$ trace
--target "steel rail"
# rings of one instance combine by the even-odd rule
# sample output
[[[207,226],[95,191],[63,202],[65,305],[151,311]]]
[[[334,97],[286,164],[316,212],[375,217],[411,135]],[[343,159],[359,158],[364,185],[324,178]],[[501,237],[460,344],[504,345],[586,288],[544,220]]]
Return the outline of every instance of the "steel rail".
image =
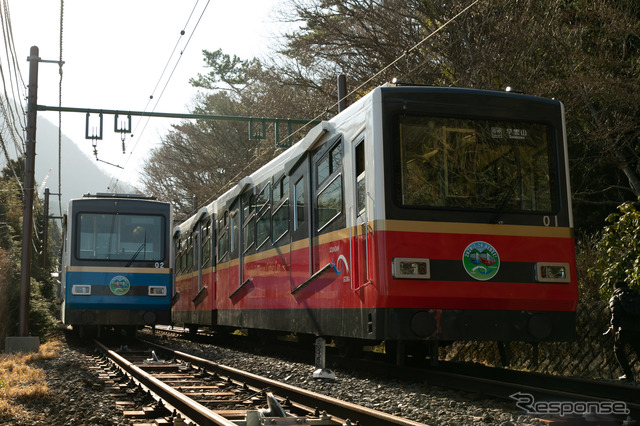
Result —
[[[99,342],[95,341],[96,345],[111,359],[124,370],[147,387],[154,393],[188,417],[199,425],[237,426],[237,424],[222,417],[192,399],[187,397],[149,374]]]
[[[509,400],[511,395],[518,392],[528,392],[541,398],[563,399],[569,401],[623,401],[633,412],[640,413],[640,386],[628,383],[551,375],[540,373],[513,370],[496,367],[478,366],[452,362],[440,362],[437,366],[423,367],[390,365],[383,362],[363,359],[353,359],[336,356],[331,356],[332,363],[345,369],[363,371],[385,371],[386,376],[415,381],[487,395]],[[185,334],[177,330],[158,328],[157,330],[180,335]]]
[[[299,404],[309,407],[314,407],[321,411],[325,411],[330,415],[368,426],[387,426],[391,425],[412,426],[425,426],[421,423],[402,418],[327,396],[319,394],[250,373],[226,366],[160,345],[145,340],[145,343],[151,345],[176,357],[187,361],[202,368],[215,371],[234,380],[239,381],[258,388],[266,388],[282,397],[286,397]]]

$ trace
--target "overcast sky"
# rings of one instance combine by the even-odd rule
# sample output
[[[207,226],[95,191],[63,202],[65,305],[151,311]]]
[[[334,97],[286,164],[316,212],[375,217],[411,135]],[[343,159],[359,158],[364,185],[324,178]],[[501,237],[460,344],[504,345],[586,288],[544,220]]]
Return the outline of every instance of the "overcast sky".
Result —
[[[63,76],[62,107],[186,113],[195,92],[187,80],[204,72],[202,49],[211,51],[222,48],[225,53],[239,55],[243,60],[266,54],[279,30],[273,12],[278,0],[236,0],[231,2],[218,0],[108,0],[65,0],[63,27]],[[42,60],[59,60],[60,0],[8,0],[16,50],[24,81],[27,85],[29,68],[26,60],[31,46],[38,46]],[[114,132],[114,117],[104,115],[103,140],[97,142],[98,156],[101,160],[124,166],[124,170],[101,163],[103,169],[123,180],[136,183],[137,173],[149,151],[175,120],[155,118],[150,120],[133,117],[133,137],[126,136],[126,154],[122,155],[120,134]],[[39,67],[38,105],[58,106],[58,64],[41,63]],[[62,116],[62,131],[93,158],[92,140],[85,140],[85,114],[65,112]],[[58,112],[39,112],[43,116],[57,125]],[[95,192],[107,190],[98,187]]]

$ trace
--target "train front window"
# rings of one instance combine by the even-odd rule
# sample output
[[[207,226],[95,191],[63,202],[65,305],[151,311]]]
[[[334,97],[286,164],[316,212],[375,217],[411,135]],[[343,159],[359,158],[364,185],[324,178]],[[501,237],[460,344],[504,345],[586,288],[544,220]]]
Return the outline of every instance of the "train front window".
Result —
[[[158,262],[164,260],[164,223],[165,219],[161,216],[155,216],[120,214],[107,214],[79,213],[78,220],[79,237],[76,252],[77,258],[81,260],[104,260],[136,262],[151,261]]]
[[[396,122],[395,132],[395,188],[396,202],[405,207],[431,207],[494,210],[517,212],[551,212],[557,209],[556,185],[557,180],[554,163],[553,137],[550,126],[538,123],[409,116],[400,116]]]

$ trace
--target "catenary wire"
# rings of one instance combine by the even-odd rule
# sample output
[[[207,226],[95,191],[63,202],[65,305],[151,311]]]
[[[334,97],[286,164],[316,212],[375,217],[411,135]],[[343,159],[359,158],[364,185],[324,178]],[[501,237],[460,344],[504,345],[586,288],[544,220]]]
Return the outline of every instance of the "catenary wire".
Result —
[[[26,92],[26,88],[23,81],[20,87],[21,76],[16,71],[20,71],[16,61],[15,46],[13,38],[13,32],[11,26],[11,19],[7,0],[4,0],[3,8],[4,12],[2,23],[3,29],[3,33],[5,40],[5,50],[7,54],[8,73],[11,91],[11,101],[5,87],[5,93],[9,106],[11,118],[12,134],[17,151],[20,152],[22,147],[24,147],[24,141],[19,130],[15,128],[18,122],[20,130],[25,128],[24,118],[25,116],[23,107],[19,100],[21,99],[20,88]],[[13,67],[9,65],[13,62]]]
[[[195,32],[198,27],[201,20],[208,7],[210,0],[208,0],[202,11],[202,12],[192,31],[173,68],[170,75],[165,83],[165,84],[152,109],[152,113],[156,110],[161,98],[176,70],[179,63],[183,56],[182,56]],[[129,157],[125,163],[125,168],[132,155],[140,139],[139,137],[130,151]],[[148,117],[142,131],[143,133],[149,121]]]
[[[15,113],[11,103],[11,98],[8,94],[5,75],[5,67],[0,65],[0,72],[2,76],[4,97],[0,99],[0,108],[8,134],[11,138],[16,148],[18,156],[23,153],[21,141],[20,132],[15,129]],[[0,15],[8,67],[8,74],[11,77],[11,59],[13,56],[15,62],[15,56],[12,49],[13,44],[12,39],[13,39],[10,28],[10,20],[7,0],[3,0],[2,9]],[[0,134],[0,143],[3,153],[6,158],[8,167],[14,180],[22,191],[24,190],[22,183],[16,172],[9,154],[6,142],[3,134]],[[12,104],[16,104],[15,93],[20,89],[14,89],[13,77],[10,80],[11,91],[14,95]]]
[[[2,24],[7,60],[8,64],[14,63],[13,69],[10,65],[9,68],[9,76],[11,92],[11,97],[13,106],[10,106],[11,112],[14,120],[23,125],[21,119],[24,115],[16,114],[14,115],[13,110],[22,109],[22,113],[24,113],[22,106],[18,101],[20,99],[19,86],[20,77],[15,71],[16,69],[20,70],[16,63],[15,46],[13,39],[13,34],[11,26],[11,20],[7,0],[3,0],[3,15]],[[9,97],[5,87],[5,94],[9,100]],[[15,72],[11,72],[12,68]]]
[[[9,44],[11,56],[11,62],[13,66],[9,68],[13,71],[17,87],[18,96],[13,100],[15,101],[22,114],[19,114],[22,129],[26,128],[26,121],[25,123],[26,112],[23,105],[19,100],[24,98],[27,91],[27,87],[24,81],[17,58],[12,27],[11,15],[9,11],[9,7],[5,0],[5,10],[8,32],[10,39]]]
[[[151,102],[154,98],[154,95],[160,84],[171,62],[183,36],[193,16],[199,2],[199,0],[197,0],[186,22],[181,31],[177,41],[154,88],[143,111],[146,112]],[[209,0],[204,7],[187,41],[182,49],[170,74],[166,81],[161,93],[157,98],[154,106],[152,112],[157,108],[158,104],[174,73],[181,59],[183,54],[209,5]],[[124,165],[125,169],[132,156],[141,138],[144,133],[151,117],[142,117],[137,123],[133,134],[137,137],[136,141],[130,151]],[[122,172],[120,172],[117,177],[115,175],[111,180],[109,187],[115,189],[119,181]],[[140,133],[137,132],[138,127],[144,119],[144,124]]]
[[[442,30],[471,8],[482,0],[474,0],[474,1],[453,17],[429,34],[424,38],[406,51],[371,77],[358,86],[336,102],[327,108],[328,109],[334,108],[342,101],[350,97],[379,76],[422,45],[424,43]],[[290,135],[286,137],[292,136],[297,133],[300,132],[313,121],[320,119],[324,113],[320,113],[308,123],[302,126]]]
[[[2,104],[2,114],[5,120],[8,130],[9,135],[13,141],[19,155],[23,155],[24,140],[21,137],[21,133],[16,127],[16,123],[20,123],[20,115],[17,111],[16,102],[16,84],[18,83],[13,81],[14,77],[10,67],[11,59],[15,57],[12,47],[12,33],[10,29],[10,22],[8,6],[6,0],[3,0],[3,10],[1,22],[5,51],[7,59],[7,72],[5,75],[5,67],[0,66],[0,76],[2,80],[3,91],[6,102]],[[12,96],[9,95],[9,90],[7,87],[7,76],[8,78],[8,83]]]

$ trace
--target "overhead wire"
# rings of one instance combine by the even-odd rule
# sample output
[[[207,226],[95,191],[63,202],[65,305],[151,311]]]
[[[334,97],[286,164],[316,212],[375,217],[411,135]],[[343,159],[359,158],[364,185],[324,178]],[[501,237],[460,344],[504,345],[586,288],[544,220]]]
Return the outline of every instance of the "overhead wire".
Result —
[[[474,0],[474,1],[454,16],[413,46],[405,51],[399,56],[371,77],[358,86],[336,102],[328,107],[327,109],[331,109],[337,106],[342,101],[347,99],[374,80],[380,75],[396,64],[396,63],[405,58],[424,43],[442,30],[471,8],[482,0]],[[290,135],[287,138],[301,131],[312,122],[321,118],[324,114],[324,112],[319,114],[308,123],[302,126]]]
[[[9,168],[13,176],[21,191],[25,191],[24,190],[21,179],[18,176],[15,170],[11,161],[10,156],[3,137],[1,133],[0,134],[0,145],[5,156],[7,160],[7,165]]]
[[[5,50],[7,53],[7,63],[13,63],[14,67],[9,67],[9,74],[10,84],[13,102],[12,113],[15,108],[16,112],[19,108],[23,114],[17,114],[12,118],[16,119],[24,128],[24,121],[22,121],[24,116],[24,110],[20,102],[19,83],[21,80],[21,76],[14,71],[19,70],[16,60],[15,47],[13,37],[13,33],[11,25],[11,19],[7,0],[4,0],[3,5],[4,12],[2,22],[3,32],[5,44]],[[26,87],[22,80],[22,87],[26,92]],[[5,90],[8,99],[9,97]],[[14,72],[10,73],[12,69]],[[15,82],[13,81],[15,77]]]
[[[210,2],[210,0],[208,0],[201,13],[190,35],[183,48],[180,52],[180,54],[160,94],[157,99],[153,108],[151,112],[155,112],[160,100],[173,76],[178,65],[183,56],[182,56],[193,36],[195,32],[198,27],[201,20],[205,13]],[[140,137],[136,142],[130,152],[129,157],[125,163],[125,167],[131,157],[140,140]],[[148,123],[150,118],[146,119],[142,132],[143,133]],[[189,18],[189,19],[185,25],[185,29],[194,12],[192,10],[192,13]],[[181,32],[181,36],[183,35],[184,29]]]
[[[13,34],[11,17],[7,4],[6,8],[7,24],[8,31],[10,38],[10,45],[12,69],[15,76],[15,79],[18,85],[18,88],[22,88],[24,94],[27,92],[27,86],[22,75],[21,70],[17,58],[14,39]],[[17,104],[21,111],[21,117],[26,117],[26,113],[23,105],[20,101],[24,95],[20,94],[20,90],[18,90],[19,94],[15,100]],[[21,122],[22,127],[25,128],[26,127],[26,123],[23,118]]]
[[[4,97],[0,97],[0,108],[6,129],[15,146],[17,155],[19,156],[24,154],[24,140],[21,136],[24,126],[21,130],[16,129],[16,123],[21,124],[20,117],[22,115],[17,112],[19,103],[18,100],[22,98],[20,94],[20,88],[18,80],[20,75],[16,68],[19,68],[15,60],[15,46],[13,40],[10,15],[7,0],[3,0],[2,7],[0,14],[0,23],[2,30],[7,61],[7,66],[10,90],[7,87],[7,79],[5,75],[5,67],[0,64],[0,73],[2,80]],[[0,144],[3,153],[7,161],[7,166],[21,191],[25,191],[21,180],[18,176],[12,162],[4,135],[0,132]],[[9,97],[9,90],[13,95]],[[23,81],[23,90],[26,91]]]
[[[0,64],[0,77],[2,80],[3,91],[6,102],[2,102],[0,106],[8,131],[9,135],[13,141],[17,152],[20,156],[24,154],[24,140],[21,136],[21,132],[16,129],[15,123],[20,123],[24,130],[24,125],[21,121],[22,115],[18,113],[17,100],[21,95],[15,93],[20,89],[16,89],[17,81],[14,82],[14,75],[11,71],[10,65],[6,76],[4,67]],[[2,19],[0,19],[0,24],[2,28],[5,49],[8,65],[13,61],[15,64],[15,50],[10,22],[9,10],[7,0],[3,0],[3,8]],[[8,74],[8,81],[9,89],[7,87],[7,76]],[[9,90],[11,91],[11,97],[9,94]]]
[[[145,113],[147,108],[153,99],[153,96],[161,82],[164,75],[179,45],[180,40],[185,33],[185,30],[189,23],[197,7],[199,0],[197,0],[185,24],[182,29],[174,47],[172,51],[154,88],[145,108]]]
[[[22,128],[26,127],[26,113],[23,104],[20,100],[22,96],[20,89],[26,94],[27,87],[22,76],[20,68],[18,63],[15,46],[15,42],[13,34],[12,23],[8,5],[5,0],[5,11],[7,31],[9,38],[9,44],[10,62],[14,65],[9,69],[13,71],[17,89],[17,95],[12,90],[13,98],[16,110],[19,110],[18,119]],[[7,59],[9,62],[9,57]]]
[[[188,18],[181,31],[177,41],[148,100],[143,113],[146,113],[154,97],[156,91],[160,85],[167,70],[174,56],[182,38],[186,34],[186,30],[198,6],[199,0],[197,0]],[[156,99],[151,112],[154,112],[158,105],[182,58],[184,53],[201,21],[211,1],[208,0],[202,10],[198,19],[193,28],[189,37],[181,50],[168,78],[167,78],[160,94]],[[145,131],[151,117],[146,117],[143,115],[137,123],[132,135],[136,135],[136,140],[132,148],[130,149],[129,154],[124,164],[125,169],[132,156]],[[115,175],[111,180],[109,187],[115,189],[120,179],[121,171],[116,178]],[[144,120],[144,124],[140,133],[136,132],[138,128]]]

